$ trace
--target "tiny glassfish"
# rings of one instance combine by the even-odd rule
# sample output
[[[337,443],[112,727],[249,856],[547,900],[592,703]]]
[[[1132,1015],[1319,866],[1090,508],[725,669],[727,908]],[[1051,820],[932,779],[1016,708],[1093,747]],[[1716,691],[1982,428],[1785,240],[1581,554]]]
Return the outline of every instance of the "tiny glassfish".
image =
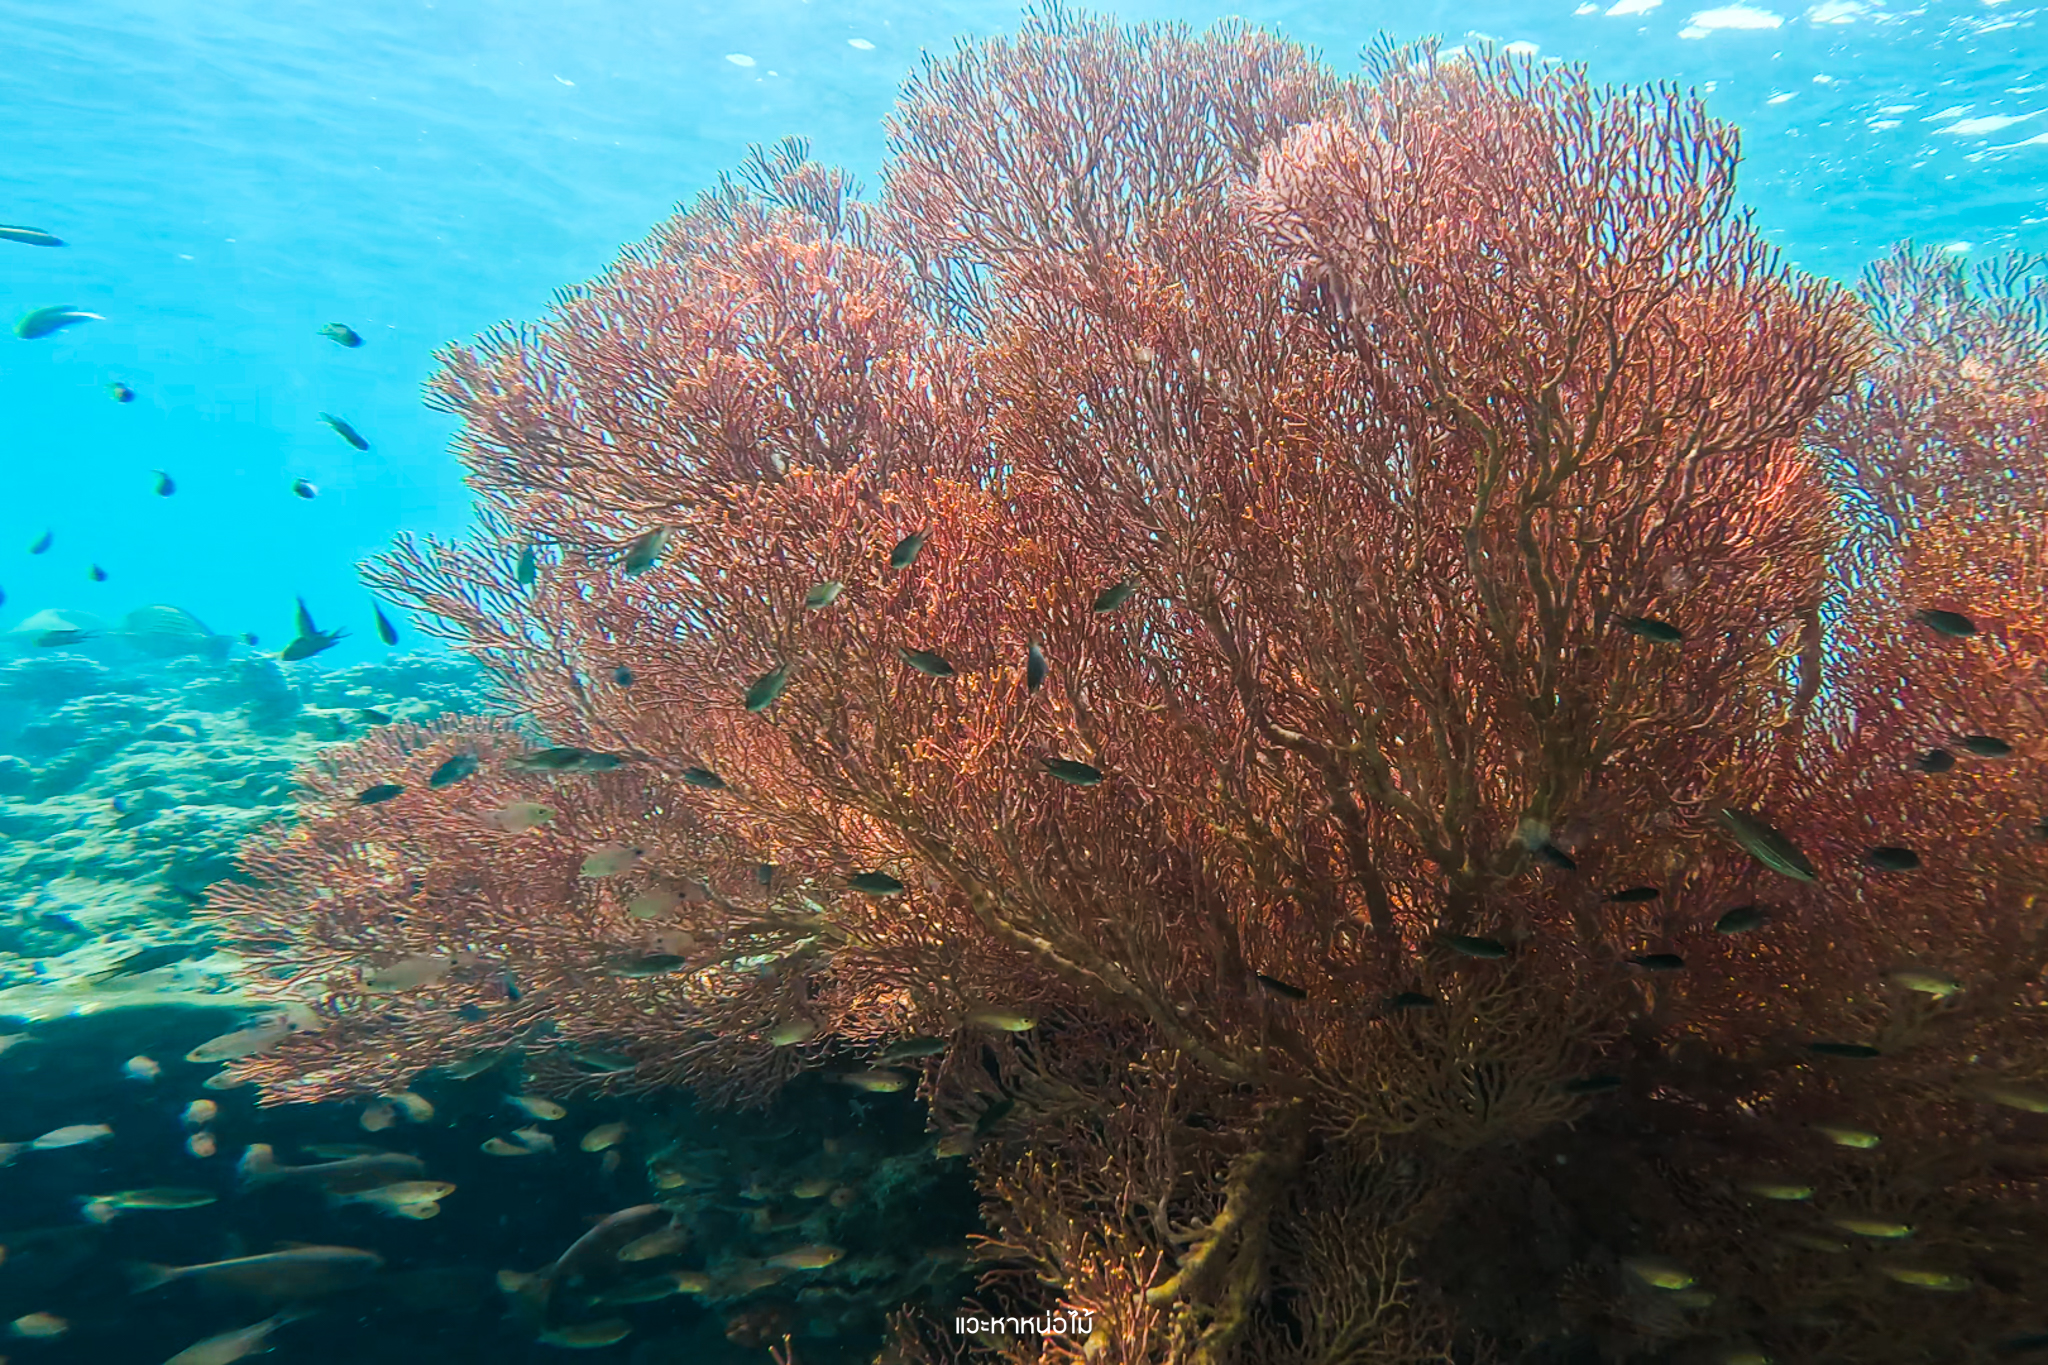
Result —
[[[1909,991],[1928,995],[1938,999],[1946,999],[1962,990],[1962,983],[1954,977],[1943,973],[1913,969],[1891,972],[1887,978],[1892,984]]]
[[[1027,1032],[1037,1027],[1036,1016],[1016,1011],[990,1007],[973,1009],[967,1016],[967,1023],[974,1026],[995,1029],[1000,1031],[1018,1033]]]
[[[1879,1135],[1869,1131],[1843,1125],[1815,1124],[1814,1129],[1837,1145],[1854,1149],[1868,1150],[1877,1147],[1881,1140]]]
[[[63,1336],[70,1326],[66,1319],[46,1312],[35,1312],[17,1318],[9,1324],[9,1334],[19,1338],[33,1340],[50,1340]]]
[[[309,1310],[295,1308],[286,1310],[255,1324],[221,1333],[193,1344],[170,1358],[164,1365],[230,1365],[251,1355],[269,1350],[268,1338],[277,1328],[309,1316]]]
[[[584,878],[597,879],[616,875],[630,869],[640,861],[643,855],[642,850],[615,842],[610,842],[600,845],[589,853],[580,865],[579,875]]]
[[[1665,1258],[1657,1257],[1633,1257],[1623,1261],[1624,1268],[1651,1287],[1668,1291],[1680,1291],[1691,1287],[1696,1282],[1693,1274]]]
[[[615,1121],[596,1126],[584,1134],[579,1143],[580,1149],[586,1152],[606,1151],[620,1142],[629,1130],[629,1125],[623,1121]]]
[[[506,1095],[506,1102],[537,1120],[552,1121],[564,1118],[568,1112],[564,1106],[548,1098],[530,1095]]]
[[[1972,1288],[1972,1281],[1966,1275],[1925,1268],[1881,1263],[1878,1268],[1881,1273],[1898,1283],[1918,1288],[1949,1292],[1963,1292]]]
[[[766,1264],[786,1270],[811,1270],[827,1268],[845,1256],[844,1250],[836,1246],[821,1244],[814,1244],[795,1248],[768,1258]]]
[[[772,1046],[781,1047],[795,1046],[809,1040],[817,1034],[819,1028],[813,1021],[806,1019],[795,1019],[778,1024],[765,1035]]]
[[[845,1085],[872,1093],[893,1093],[907,1088],[913,1079],[909,1074],[899,1071],[878,1068],[868,1071],[838,1074],[835,1078]]]
[[[367,451],[370,447],[368,441],[345,419],[335,415],[323,412],[318,414],[318,419],[358,451]]]
[[[596,1349],[615,1344],[630,1335],[633,1329],[630,1323],[621,1318],[608,1318],[594,1322],[569,1325],[547,1329],[539,1334],[537,1340],[543,1344],[575,1349]]]
[[[515,800],[479,816],[480,822],[490,829],[509,834],[522,833],[550,822],[555,817],[552,808],[533,801]]]

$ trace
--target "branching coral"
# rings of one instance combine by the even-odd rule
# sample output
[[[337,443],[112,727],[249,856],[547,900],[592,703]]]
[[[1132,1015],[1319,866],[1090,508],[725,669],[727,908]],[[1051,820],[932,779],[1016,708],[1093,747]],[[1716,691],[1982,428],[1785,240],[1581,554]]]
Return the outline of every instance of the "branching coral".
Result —
[[[2048,1299],[2042,1243],[2044,852],[2032,804],[2048,626],[2040,596],[2045,326],[2018,268],[1972,292],[1947,266],[1902,253],[1855,295],[1788,271],[1733,204],[1734,134],[1677,91],[1596,92],[1579,72],[1503,55],[1377,49],[1355,81],[1251,30],[1120,29],[1059,10],[930,66],[905,95],[878,204],[789,144],[763,155],[532,327],[449,351],[436,386],[485,509],[473,543],[404,542],[369,574],[494,672],[507,718],[378,735],[309,777],[301,821],[258,846],[213,911],[284,991],[315,992],[327,1026],[237,1064],[276,1100],[396,1086],[410,1071],[517,1044],[544,1067],[609,1056],[608,1082],[763,1103],[796,1071],[865,1055],[915,1071],[950,1150],[981,1144],[991,1295],[1092,1312],[1097,1337],[976,1345],[1005,1359],[1403,1361],[1588,1350],[1604,1358],[1978,1360]],[[369,994],[366,973],[445,962],[396,994]],[[547,745],[598,756],[549,773],[519,755]],[[906,1323],[897,1352],[952,1353]]]

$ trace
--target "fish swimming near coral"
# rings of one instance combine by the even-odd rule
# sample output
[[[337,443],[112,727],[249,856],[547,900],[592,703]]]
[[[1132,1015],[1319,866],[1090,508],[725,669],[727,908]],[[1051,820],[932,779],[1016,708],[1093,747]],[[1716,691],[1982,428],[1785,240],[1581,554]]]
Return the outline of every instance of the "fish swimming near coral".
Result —
[[[397,644],[397,632],[396,628],[379,606],[373,605],[376,634],[381,643],[389,646]]]
[[[367,451],[370,447],[369,442],[345,419],[335,415],[323,412],[318,414],[318,419],[358,451]]]
[[[751,713],[758,713],[767,709],[781,696],[786,687],[790,671],[790,665],[785,663],[756,680],[748,689],[744,698],[744,708]]]
[[[623,572],[630,576],[636,576],[655,566],[671,534],[666,528],[655,528],[636,537],[627,546],[620,561]]]
[[[605,1217],[574,1242],[551,1264],[533,1273],[502,1272],[499,1283],[512,1298],[520,1315],[536,1326],[546,1321],[554,1294],[561,1286],[598,1271],[618,1267],[617,1252],[650,1230],[652,1220],[673,1216],[659,1204],[644,1204],[623,1209]]]
[[[266,1254],[186,1266],[144,1264],[132,1268],[135,1293],[143,1293],[176,1281],[190,1280],[207,1286],[261,1298],[284,1299],[310,1297],[353,1286],[372,1276],[385,1263],[380,1255],[359,1248],[309,1245]]]
[[[356,1192],[399,1181],[425,1178],[425,1163],[411,1154],[384,1151],[298,1166],[280,1165],[270,1144],[253,1144],[246,1149],[237,1169],[244,1190],[286,1185],[313,1187],[330,1194]]]
[[[926,542],[928,533],[923,531],[918,531],[905,537],[894,546],[889,557],[889,564],[892,569],[905,569],[910,567],[916,562]]]
[[[1817,870],[1803,852],[1779,831],[1758,817],[1732,807],[1722,807],[1717,817],[1739,845],[1759,863],[1792,879],[1813,884],[1818,880]]]
[[[296,622],[297,634],[278,655],[282,661],[299,661],[313,656],[333,647],[349,634],[344,628],[322,632],[315,627],[304,599],[300,596],[297,600]]]
[[[1047,675],[1047,660],[1039,645],[1035,641],[1028,644],[1026,659],[1026,671],[1025,675],[1027,692],[1035,693],[1043,684]]]
[[[235,641],[233,636],[213,632],[189,612],[174,606],[159,604],[140,608],[127,614],[112,635],[122,643],[142,653],[162,659],[196,656],[219,662],[225,660]]]
[[[943,679],[955,676],[955,669],[946,659],[934,652],[899,647],[898,652],[903,661],[914,669],[933,677]]]

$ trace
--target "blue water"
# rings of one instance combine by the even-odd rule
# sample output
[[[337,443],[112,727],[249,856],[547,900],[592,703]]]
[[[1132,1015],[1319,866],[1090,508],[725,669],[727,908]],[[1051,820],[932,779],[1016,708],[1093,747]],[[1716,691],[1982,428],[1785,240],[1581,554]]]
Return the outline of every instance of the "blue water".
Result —
[[[38,226],[70,242],[62,251],[0,243],[0,317],[67,302],[106,316],[44,341],[0,337],[0,628],[46,605],[116,613],[152,601],[186,606],[219,631],[257,631],[268,648],[289,638],[294,593],[355,637],[328,658],[341,664],[378,650],[353,566],[403,529],[455,536],[467,526],[466,494],[447,448],[454,422],[420,403],[436,349],[502,321],[537,318],[557,287],[586,278],[758,143],[796,134],[873,185],[884,152],[881,120],[921,51],[948,52],[955,38],[1015,27],[1021,11],[1006,4],[626,4],[613,0],[57,1],[0,0],[0,222]],[[1814,11],[1781,11],[1779,27],[1695,29],[1691,2],[1616,15],[1570,4],[1260,4],[1238,12],[1320,49],[1344,71],[1374,33],[1487,35],[1590,66],[1597,80],[1692,84],[1745,133],[1744,191],[1773,237],[1805,268],[1847,279],[1901,236],[1973,250],[2048,247],[2048,46],[2037,8],[1945,0],[1906,10],[1840,1]],[[1119,4],[1123,17],[1208,23],[1225,11],[1185,5]],[[372,443],[359,455],[315,420],[321,410],[346,416]],[[347,351],[315,334],[328,321],[349,323],[368,343]],[[156,468],[176,477],[175,497],[152,495]],[[49,555],[25,554],[46,528],[57,534]],[[138,392],[127,406],[107,396],[113,380]],[[321,490],[310,502],[288,491],[298,477]]]

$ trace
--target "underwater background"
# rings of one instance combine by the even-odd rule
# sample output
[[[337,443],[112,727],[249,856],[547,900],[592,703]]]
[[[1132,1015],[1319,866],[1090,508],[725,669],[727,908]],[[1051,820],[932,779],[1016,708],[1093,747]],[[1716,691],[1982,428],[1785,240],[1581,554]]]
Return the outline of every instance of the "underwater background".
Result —
[[[389,603],[387,643],[355,566],[403,533],[461,536],[473,512],[449,444],[457,419],[421,401],[438,349],[542,311],[761,145],[794,135],[872,187],[882,159],[882,118],[923,55],[1019,24],[1012,5],[459,0],[0,3],[0,221],[54,234],[60,250],[0,239],[0,318],[67,304],[97,316],[36,338],[0,337],[0,1145],[26,1143],[0,1174],[0,1354],[15,1364],[155,1362],[264,1316],[177,1285],[132,1295],[135,1263],[199,1264],[302,1243],[368,1248],[386,1261],[374,1284],[340,1287],[315,1319],[275,1324],[277,1359],[312,1362],[541,1361],[581,1348],[637,1364],[760,1359],[791,1330],[805,1362],[871,1358],[885,1308],[914,1297],[944,1309],[967,1288],[960,1239],[977,1224],[966,1172],[932,1160],[922,1112],[908,1095],[795,1085],[769,1114],[700,1114],[685,1101],[568,1100],[559,1119],[508,1106],[507,1094],[551,1104],[508,1071],[421,1082],[425,1118],[339,1103],[258,1110],[248,1090],[208,1090],[188,1051],[248,1021],[229,960],[188,916],[206,887],[231,874],[237,844],[290,809],[293,771],[331,743],[479,704],[485,679]],[[1103,5],[1124,22],[1242,18],[1317,49],[1341,73],[1375,37],[1490,40],[1588,67],[1594,82],[1690,86],[1743,131],[1741,197],[1794,266],[1846,282],[1903,239],[1973,259],[2048,248],[2048,35],[2026,3],[1751,5],[1552,4]],[[841,1253],[827,1292],[751,1322],[744,1293],[708,1307],[686,1278],[645,1300],[625,1341],[540,1342],[504,1317],[501,1271],[546,1266],[604,1215],[645,1198],[645,1172],[584,1135],[627,1124],[637,1160],[676,1150],[678,1186],[700,1195],[694,1234],[736,1254],[792,1227]],[[451,1192],[434,1218],[350,1203],[332,1178],[251,1189],[235,1168],[249,1144],[269,1144],[286,1163],[345,1160],[391,1126]],[[189,1209],[93,1205],[92,1196],[149,1189],[212,1192]],[[478,1145],[538,1120],[560,1149],[493,1157]],[[306,623],[348,634],[314,659],[273,661]],[[749,1188],[810,1189],[772,1228]],[[188,1365],[220,1365],[266,1342],[227,1341]],[[703,1246],[658,1264],[694,1275]]]

